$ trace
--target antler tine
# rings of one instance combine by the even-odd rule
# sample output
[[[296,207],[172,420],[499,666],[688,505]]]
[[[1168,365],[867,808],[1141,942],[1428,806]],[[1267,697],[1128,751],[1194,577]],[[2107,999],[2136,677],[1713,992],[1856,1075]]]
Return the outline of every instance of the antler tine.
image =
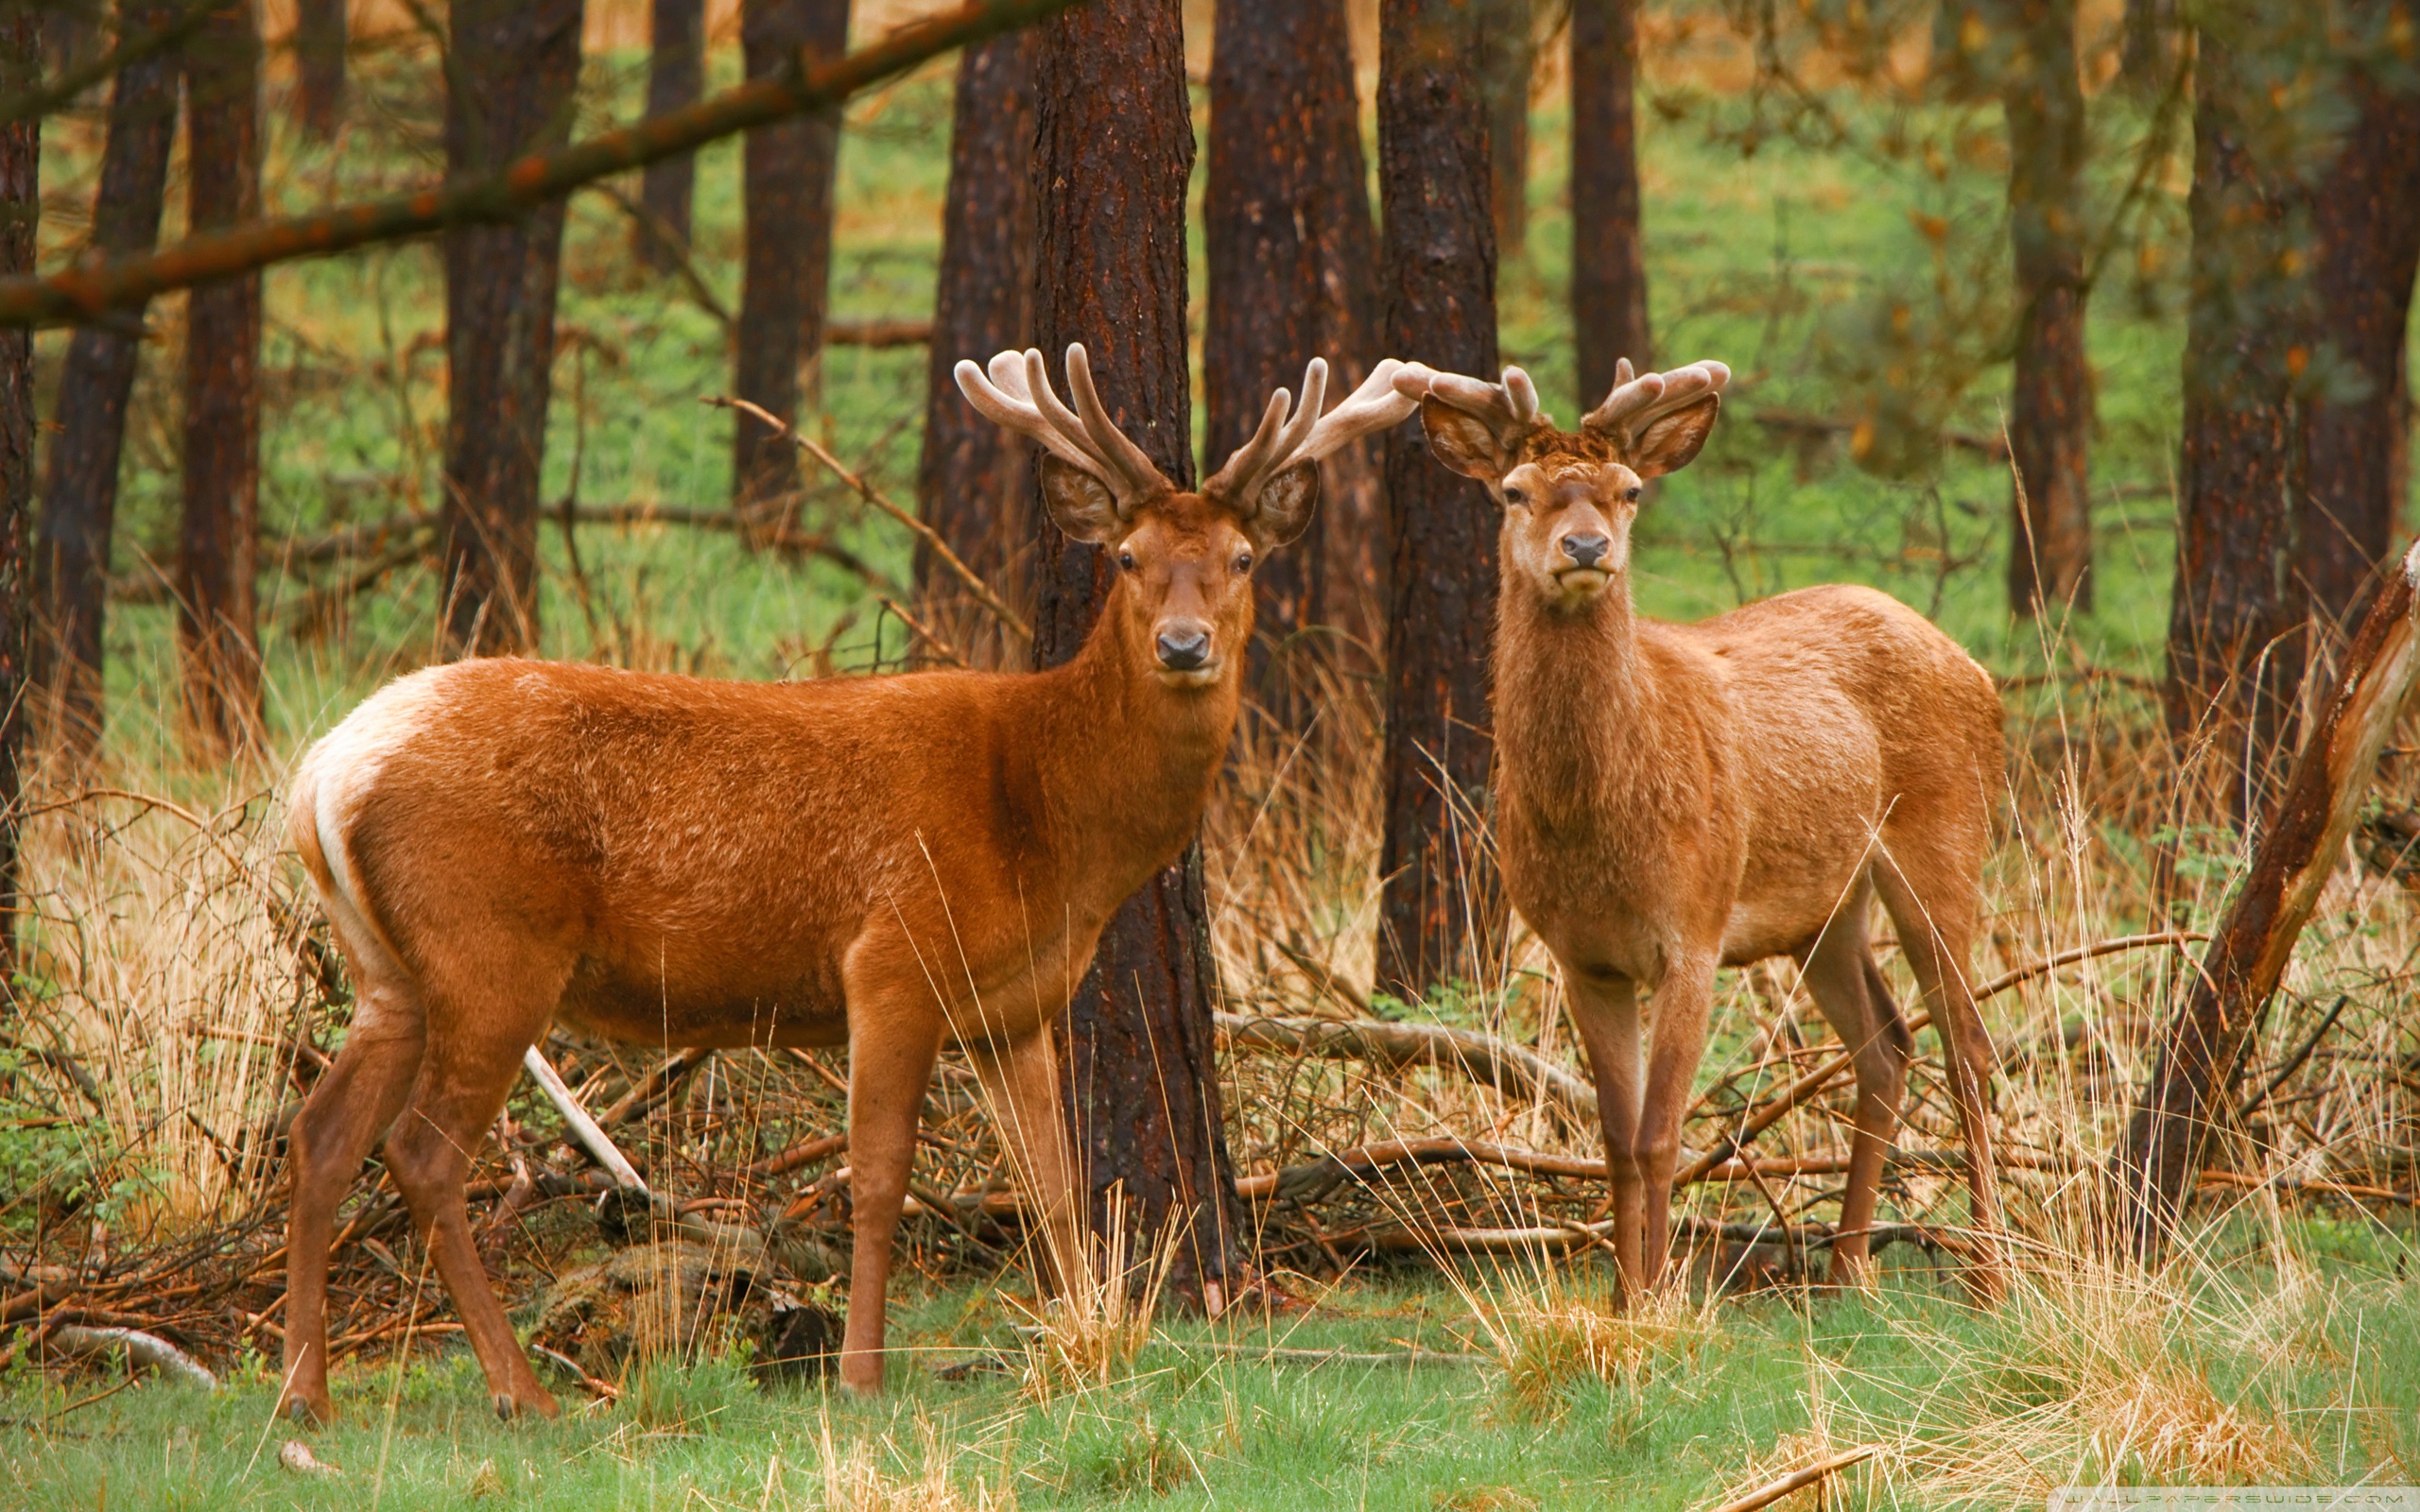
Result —
[[[1584,419],[1583,427],[1627,442],[1656,419],[1720,391],[1727,385],[1731,370],[1720,361],[1704,360],[1661,373],[1646,373],[1631,379],[1629,360],[1623,359],[1617,364],[1616,387],[1603,403]]]
[[[1416,409],[1417,398],[1397,393],[1394,381],[1405,366],[1394,359],[1381,359],[1361,385],[1332,410],[1322,414],[1329,371],[1323,358],[1313,358],[1305,369],[1301,399],[1288,413],[1288,395],[1278,389],[1253,438],[1236,451],[1205,488],[1203,492],[1240,502],[1279,472],[1304,462],[1316,462],[1360,437],[1396,423]]]
[[[1138,498],[1171,487],[1157,464],[1110,420],[1093,384],[1087,352],[1080,343],[1070,343],[1065,355],[1065,367],[1077,419],[1104,459],[1118,471]],[[1029,376],[1039,370],[1037,360],[1028,360]]]
[[[1493,383],[1461,374],[1408,368],[1394,379],[1397,391],[1416,400],[1430,396],[1486,423],[1505,445],[1515,443],[1536,427],[1552,425],[1551,417],[1541,409],[1534,384],[1521,368],[1506,367],[1502,383]]]
[[[1050,387],[1039,350],[995,353],[988,374],[970,360],[960,360],[952,370],[963,393],[976,408],[996,423],[1029,438],[1056,456],[1096,477],[1109,489],[1123,509],[1169,485],[1145,454],[1108,421],[1093,390],[1081,346],[1074,346],[1069,354],[1070,384],[1080,403],[1099,416],[1099,428],[1118,444],[1106,447],[1091,424],[1058,400]]]

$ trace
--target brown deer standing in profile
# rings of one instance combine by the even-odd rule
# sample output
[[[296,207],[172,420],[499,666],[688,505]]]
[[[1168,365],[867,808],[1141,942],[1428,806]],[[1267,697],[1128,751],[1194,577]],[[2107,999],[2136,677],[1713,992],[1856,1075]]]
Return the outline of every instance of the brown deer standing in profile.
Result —
[[[1716,969],[1786,954],[1853,1056],[1858,1092],[1850,1174],[1833,1253],[1835,1280],[1868,1282],[1878,1183],[1903,1097],[1912,1039],[1875,962],[1866,921],[1877,892],[1944,1038],[1953,1097],[1966,1140],[1979,1291],[1996,1296],[1998,1221],[1987,1092],[1993,1052],[1966,982],[1994,797],[2002,780],[2001,709],[1989,675],[1923,616],[1881,593],[1851,585],[1802,589],[1690,626],[1638,616],[1631,594],[1631,533],[1645,482],[1690,462],[1714,424],[1729,370],[1718,362],[1637,376],[1622,362],[1617,386],[1574,434],[1555,428],[1519,368],[1497,384],[1413,369],[1396,376],[1397,389],[1418,399],[1432,455],[1446,467],[1485,483],[1504,508],[1494,699],[1498,845],[1510,898],[1556,959],[1600,1091],[1622,1296],[1657,1285],[1668,1256],[1670,1198],[1683,1120],[1705,1044]],[[1640,991],[1652,993],[1652,1029],[1642,1033]]]
[[[884,1293],[925,1092],[944,1042],[970,1051],[1052,1265],[1082,1251],[1050,1034],[1115,908],[1190,841],[1229,747],[1253,621],[1252,564],[1302,532],[1317,501],[1319,458],[1412,412],[1389,363],[1324,417],[1325,363],[1310,363],[1298,406],[1278,389],[1257,434],[1198,492],[1179,491],[1107,416],[1079,345],[1066,353],[1073,410],[1053,395],[1038,351],[959,364],[957,380],[978,410],[1038,442],[1044,499],[1060,529],[1115,551],[1120,570],[1098,622],[1072,662],[1033,675],[942,672],[766,685],[497,658],[431,668],[389,684],[307,753],[291,788],[289,829],[353,976],[358,1006],[337,1063],[292,1124],[285,1408],[327,1420],[325,1282],[334,1212],[369,1149],[378,1142],[463,1322],[499,1413],[554,1413],[491,1289],[467,1222],[463,1180],[529,1048],[555,1022],[610,1040],[688,1046],[847,1046],[855,1266],[839,1374],[849,1387],[878,1390],[884,1376]]]

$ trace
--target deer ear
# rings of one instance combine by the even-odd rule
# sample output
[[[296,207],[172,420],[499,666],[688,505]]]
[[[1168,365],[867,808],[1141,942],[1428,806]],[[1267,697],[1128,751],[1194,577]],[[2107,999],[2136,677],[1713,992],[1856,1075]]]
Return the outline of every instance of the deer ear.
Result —
[[[1279,472],[1259,490],[1254,515],[1243,526],[1258,547],[1263,550],[1286,544],[1300,537],[1311,520],[1320,493],[1319,463],[1303,460]]]
[[[1688,464],[1700,453],[1719,413],[1721,396],[1711,393],[1704,398],[1651,422],[1630,449],[1629,465],[1644,480],[1675,472]]]
[[[1494,485],[1511,468],[1494,430],[1482,420],[1430,396],[1421,400],[1421,420],[1433,456],[1449,470]]]
[[[1123,528],[1111,490],[1090,472],[1058,456],[1055,453],[1044,452],[1040,460],[1040,475],[1045,504],[1054,524],[1074,541],[1104,545],[1118,537]]]

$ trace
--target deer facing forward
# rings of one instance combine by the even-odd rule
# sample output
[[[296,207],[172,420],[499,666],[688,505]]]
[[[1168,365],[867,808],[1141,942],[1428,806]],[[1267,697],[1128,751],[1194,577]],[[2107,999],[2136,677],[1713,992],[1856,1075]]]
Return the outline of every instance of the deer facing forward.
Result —
[[[1498,847],[1510,898],[1556,959],[1600,1093],[1622,1295],[1656,1284],[1664,1268],[1681,1127],[1706,1038],[1716,969],[1787,954],[1855,1059],[1855,1136],[1833,1269],[1835,1280],[1867,1281],[1879,1178],[1903,1098],[1912,1040],[1874,958],[1866,919],[1878,894],[1945,1043],[1951,1090],[1967,1144],[1979,1290],[1996,1294],[1997,1208],[1986,1096],[1992,1051],[1966,982],[1993,799],[2001,773],[2000,707],[1988,674],[1920,614],[1880,593],[1851,586],[1806,588],[1689,626],[1642,618],[1632,603],[1630,537],[1646,481],[1690,462],[1715,422],[1729,370],[1718,362],[1634,377],[1624,361],[1615,391],[1571,434],[1555,428],[1517,367],[1498,384],[1416,369],[1397,374],[1397,389],[1419,400],[1431,453],[1445,467],[1484,482],[1503,507],[1494,701]],[[1652,1027],[1641,1024],[1640,992],[1652,994]]]
[[[517,660],[469,661],[409,675],[380,691],[306,754],[292,786],[288,827],[353,976],[356,1014],[335,1065],[292,1125],[285,1410],[327,1420],[325,1278],[334,1211],[376,1142],[454,1300],[500,1414],[554,1413],[490,1287],[465,1216],[467,1168],[531,1046],[554,1022],[605,1039],[689,1046],[847,1046],[854,1273],[839,1374],[852,1388],[881,1386],[885,1288],[925,1092],[944,1042],[968,1049],[1043,1237],[1045,1263],[1082,1253],[1050,1034],[1113,912],[1193,836],[1230,742],[1253,617],[1252,564],[1302,531],[1316,502],[1321,456],[1412,412],[1383,361],[1361,388],[1324,417],[1325,364],[1311,363],[1298,406],[1280,388],[1258,433],[1198,492],[1179,491],[1109,419],[1078,346],[1065,360],[1072,410],[1053,394],[1037,351],[958,365],[959,383],[977,408],[1038,443],[1044,499],[1059,529],[1115,550],[1120,569],[1097,626],[1070,663],[1028,676],[949,672],[772,684],[717,681]]]

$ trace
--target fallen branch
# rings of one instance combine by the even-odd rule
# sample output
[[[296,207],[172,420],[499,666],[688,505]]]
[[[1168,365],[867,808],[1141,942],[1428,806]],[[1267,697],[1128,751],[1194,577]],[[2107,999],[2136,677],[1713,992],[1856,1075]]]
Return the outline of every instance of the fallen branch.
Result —
[[[2383,1202],[2405,1206],[2420,1206],[2420,1191],[2407,1191],[2319,1178],[2260,1176],[2220,1170],[2205,1170],[2198,1174],[2198,1185],[2245,1190],[2269,1190],[2287,1194],[2308,1194]]]
[[[1447,1226],[1403,1227],[1372,1230],[1367,1239],[1374,1248],[1386,1251],[1435,1254],[1448,1249],[1479,1252],[1594,1247],[1599,1239],[1612,1236],[1615,1223],[1609,1219],[1598,1223],[1507,1228],[1477,1228]],[[1773,1222],[1720,1221],[1688,1215],[1674,1216],[1674,1232],[1746,1245],[1793,1245],[1806,1249],[1830,1247],[1842,1235],[1825,1225],[1808,1224],[1787,1228]],[[1926,1225],[1876,1224],[1866,1230],[1872,1249],[1877,1252],[1890,1244],[1911,1243],[1946,1248],[1958,1247],[1945,1235]]]
[[[848,1143],[846,1133],[817,1137],[802,1142],[749,1168],[747,1174],[752,1178],[761,1180],[785,1175],[845,1150]]]
[[[524,1054],[525,1068],[562,1118],[574,1138],[599,1166],[613,1176],[618,1185],[648,1195],[649,1189],[631,1164],[590,1114],[585,1110],[538,1046],[532,1044]]]
[[[607,1109],[596,1121],[604,1128],[611,1129],[650,1110],[653,1105],[672,1091],[714,1054],[712,1049],[692,1047],[676,1051]]]
[[[503,222],[596,180],[691,152],[709,143],[783,119],[837,107],[857,93],[948,52],[1069,8],[1076,0],[993,0],[965,6],[905,26],[878,43],[827,62],[809,63],[798,53],[780,69],[681,110],[655,115],[549,154],[526,156],[493,173],[450,180],[398,197],[343,206],[315,215],[252,221],[140,255],[74,266],[50,275],[0,279],[0,326],[87,321],[111,310],[139,307],[162,292],[236,276],[281,262],[329,255],[375,243],[413,238],[464,224]]]
[[[1839,1471],[1868,1460],[1879,1452],[1880,1446],[1867,1445],[1836,1454],[1824,1460],[1791,1472],[1715,1508],[1712,1512],[1756,1512],[1800,1490],[1822,1482]]]
[[[1361,1059],[1391,1070],[1424,1064],[1460,1071],[1480,1085],[1492,1085],[1512,1096],[1544,1098],[1556,1102],[1577,1120],[1593,1125],[1599,1116],[1596,1091],[1587,1080],[1529,1049],[1478,1031],[1392,1021],[1340,1021],[1310,1018],[1259,1018],[1221,1013],[1216,1016],[1216,1029],[1236,1049],[1338,1059]]]
[[[65,1354],[80,1356],[123,1349],[132,1366],[146,1367],[208,1390],[216,1391],[219,1383],[216,1376],[174,1345],[153,1333],[129,1328],[61,1325],[49,1329],[46,1343]]]

